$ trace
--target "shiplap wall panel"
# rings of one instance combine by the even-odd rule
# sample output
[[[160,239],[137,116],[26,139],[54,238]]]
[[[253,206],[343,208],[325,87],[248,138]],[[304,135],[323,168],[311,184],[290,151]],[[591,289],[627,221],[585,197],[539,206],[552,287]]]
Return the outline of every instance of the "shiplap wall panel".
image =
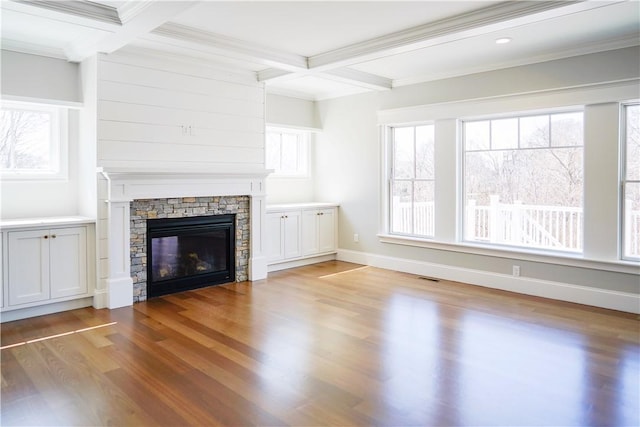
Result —
[[[126,159],[135,159],[144,157],[145,161],[165,161],[169,159],[181,162],[186,162],[196,159],[211,159],[212,162],[233,164],[238,163],[259,163],[265,154],[262,148],[182,145],[178,151],[173,144],[154,143],[130,141],[106,141],[102,142],[98,151],[98,156],[105,160],[117,160],[123,157],[121,153],[126,152]]]
[[[264,117],[241,116],[197,111],[180,110],[169,107],[162,107],[132,104],[110,101],[98,101],[98,115],[100,120],[158,125],[166,126],[170,125],[174,126],[189,125],[199,128],[204,128],[230,131],[264,133]]]
[[[144,55],[138,56],[116,54],[100,56],[98,78],[98,166],[119,168],[183,170],[195,167],[211,170],[240,167],[244,169],[264,169],[264,89],[256,80],[255,75],[233,73]]]
[[[113,101],[132,104],[158,106],[166,106],[167,100],[171,100],[171,108],[192,111],[201,111],[243,116],[260,117],[264,115],[264,106],[254,101],[247,101],[223,97],[218,95],[195,94],[176,89],[161,89],[125,83],[104,81],[100,85],[98,95],[101,100]]]
[[[193,137],[182,135],[183,129],[177,125],[159,125],[139,123],[107,121],[103,120],[98,123],[98,132],[103,140],[173,143],[199,145],[211,145],[211,141],[216,141],[216,145],[263,148],[262,134],[244,131],[228,131],[199,127]]]
[[[103,81],[126,82],[130,84],[159,88],[170,89],[178,87],[187,93],[211,95],[229,99],[234,99],[262,103],[263,92],[261,88],[235,82],[229,82],[191,75],[182,74],[142,67],[104,61],[103,66]]]

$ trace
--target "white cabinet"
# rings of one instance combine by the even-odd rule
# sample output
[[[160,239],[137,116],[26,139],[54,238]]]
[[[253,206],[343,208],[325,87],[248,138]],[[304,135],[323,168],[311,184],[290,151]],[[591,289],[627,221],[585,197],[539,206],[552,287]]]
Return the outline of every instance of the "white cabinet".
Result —
[[[86,294],[88,290],[87,269],[87,232],[86,227],[40,229],[8,232],[7,264],[8,276],[8,304],[12,306],[50,300],[77,295]]]
[[[303,211],[302,222],[302,255],[310,255],[331,252],[336,250],[335,223],[335,208],[328,208],[324,209],[315,209]]]
[[[299,205],[282,205],[268,207],[266,216],[267,262],[271,265],[278,264],[282,268],[288,268],[288,261],[295,261],[297,265],[302,265],[297,261],[306,260],[324,255],[335,254],[337,247],[337,205],[331,204],[303,204]]]
[[[266,217],[267,233],[267,252],[268,262],[278,261],[288,259],[299,257],[301,253],[300,241],[301,215],[300,211],[289,211],[285,212],[277,212],[267,213]]]

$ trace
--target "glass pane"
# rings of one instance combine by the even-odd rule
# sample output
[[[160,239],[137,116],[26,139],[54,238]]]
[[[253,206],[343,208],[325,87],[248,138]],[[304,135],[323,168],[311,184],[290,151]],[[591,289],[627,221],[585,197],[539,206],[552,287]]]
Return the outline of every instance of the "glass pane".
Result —
[[[0,145],[0,168],[9,170],[14,169],[42,170],[51,168],[51,146],[52,118],[50,113],[46,112],[11,109],[2,109],[0,117],[0,130],[1,134]]]
[[[412,181],[396,181],[392,183],[391,196],[391,232],[395,233],[412,234],[412,229],[413,216],[412,213]]]
[[[469,151],[472,150],[488,150],[490,147],[490,121],[479,121],[477,122],[464,122],[464,128],[465,150]]]
[[[294,134],[289,134],[283,133],[282,136],[281,168],[282,173],[293,173],[297,172],[298,168],[298,135]]]
[[[524,117],[520,119],[520,148],[549,147],[549,115],[545,115],[541,116]]]
[[[281,154],[280,133],[268,132],[266,135],[266,169],[273,169],[277,172],[279,172],[281,168],[280,160]]]
[[[624,248],[623,253],[625,258],[640,258],[640,183],[628,183],[625,185],[624,218],[623,224],[624,228],[623,239]]]
[[[394,154],[393,152],[394,166],[394,177],[399,179],[410,178],[414,178],[414,127],[406,127],[402,128],[393,128],[394,135],[393,140]]]
[[[416,178],[421,179],[434,179],[435,175],[434,170],[434,125],[428,125],[426,126],[420,126],[416,127]]]
[[[581,147],[569,148],[465,153],[465,238],[471,240],[564,251],[582,251],[583,151]]]
[[[435,223],[434,196],[434,181],[418,181],[414,183],[414,194],[413,215],[414,233],[412,234],[424,236],[434,236]]]
[[[514,148],[518,148],[518,118],[512,118],[508,119],[491,120],[491,149],[494,150]]]
[[[583,146],[583,115],[582,111],[577,113],[567,113],[551,115],[551,146]]]
[[[626,108],[626,163],[626,180],[640,180],[640,105],[632,105],[627,107]]]

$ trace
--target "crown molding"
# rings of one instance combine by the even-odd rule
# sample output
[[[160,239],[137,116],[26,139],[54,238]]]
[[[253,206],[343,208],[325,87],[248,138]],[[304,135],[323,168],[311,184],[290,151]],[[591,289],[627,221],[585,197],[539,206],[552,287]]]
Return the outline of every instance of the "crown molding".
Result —
[[[12,0],[18,3],[30,6],[34,6],[65,14],[87,19],[118,25],[122,24],[120,17],[116,8],[103,4],[86,1],[64,1],[42,0]]]
[[[632,33],[624,36],[610,39],[597,43],[584,44],[574,48],[557,51],[548,54],[532,56],[520,60],[506,61],[499,63],[493,63],[489,66],[464,68],[454,73],[450,72],[445,72],[435,73],[419,76],[393,80],[393,87],[401,87],[449,78],[457,77],[515,67],[528,65],[595,53],[626,48],[640,45],[640,41],[636,33]]]
[[[130,21],[137,16],[142,13],[151,5],[153,0],[129,0],[119,7],[117,9],[118,14],[120,19],[123,24],[125,24]]]
[[[300,71],[307,70],[307,58],[303,56],[282,51],[237,39],[220,35],[191,27],[173,23],[166,23],[152,31],[152,34],[197,44],[207,47],[212,50],[221,50],[254,62],[257,60],[270,66],[289,71]]]
[[[67,60],[66,54],[63,49],[55,48],[19,41],[3,38],[0,42],[2,50],[12,51],[14,52],[49,57],[51,58]]]
[[[612,3],[577,1],[509,1],[500,3],[474,11],[411,28],[309,57],[308,62],[310,69],[319,71],[346,66],[456,40],[535,22],[549,18],[605,6]]]

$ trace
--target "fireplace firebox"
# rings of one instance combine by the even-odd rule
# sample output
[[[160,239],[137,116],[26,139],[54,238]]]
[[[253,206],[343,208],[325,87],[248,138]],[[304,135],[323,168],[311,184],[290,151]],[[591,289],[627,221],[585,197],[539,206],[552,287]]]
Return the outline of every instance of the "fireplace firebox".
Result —
[[[147,264],[147,297],[152,297],[229,282],[235,280],[235,214],[218,215],[176,218],[151,219],[147,221],[147,253],[149,258]]]

